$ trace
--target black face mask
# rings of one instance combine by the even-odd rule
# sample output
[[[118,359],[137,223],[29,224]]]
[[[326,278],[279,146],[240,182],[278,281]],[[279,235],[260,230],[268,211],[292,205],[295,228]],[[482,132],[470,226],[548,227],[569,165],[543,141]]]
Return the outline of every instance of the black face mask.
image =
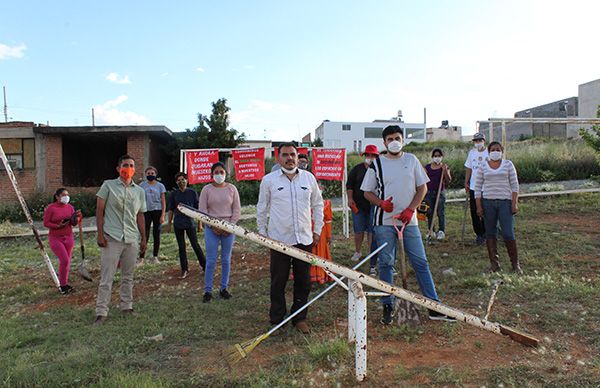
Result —
[[[156,176],[152,175],[147,175],[146,177],[148,181],[154,181],[156,178]]]

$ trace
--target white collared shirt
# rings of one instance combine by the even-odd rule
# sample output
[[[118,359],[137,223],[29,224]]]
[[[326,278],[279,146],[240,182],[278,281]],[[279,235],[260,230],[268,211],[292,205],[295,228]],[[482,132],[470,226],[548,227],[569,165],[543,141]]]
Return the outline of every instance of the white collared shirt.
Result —
[[[324,224],[323,219],[324,202],[315,178],[312,173],[299,169],[291,181],[280,169],[265,175],[261,181],[257,209],[257,223],[259,233],[290,245],[302,244],[309,245],[313,242],[313,230],[311,220],[311,212],[314,223],[314,232],[320,235]]]

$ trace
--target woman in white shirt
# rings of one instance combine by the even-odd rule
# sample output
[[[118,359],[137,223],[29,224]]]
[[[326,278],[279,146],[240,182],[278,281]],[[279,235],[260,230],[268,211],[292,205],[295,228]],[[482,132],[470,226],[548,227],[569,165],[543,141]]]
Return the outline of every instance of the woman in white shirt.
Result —
[[[477,214],[484,219],[486,235],[486,243],[491,266],[490,271],[495,272],[500,270],[497,249],[497,224],[500,223],[501,231],[513,269],[516,273],[522,273],[519,261],[514,226],[514,216],[518,211],[518,200],[519,184],[516,169],[510,160],[502,159],[503,147],[499,142],[493,141],[488,146],[489,160],[482,165],[477,173],[475,184],[475,196],[477,208]]]

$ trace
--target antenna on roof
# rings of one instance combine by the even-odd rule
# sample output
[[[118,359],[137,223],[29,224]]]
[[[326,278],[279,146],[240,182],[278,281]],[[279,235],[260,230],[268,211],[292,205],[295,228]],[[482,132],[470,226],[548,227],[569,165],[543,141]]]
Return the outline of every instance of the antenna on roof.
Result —
[[[8,122],[8,113],[6,97],[6,89],[4,85],[3,87],[4,105],[3,111],[4,111],[5,122]]]
[[[92,119],[92,126],[95,127],[95,121],[94,108],[91,109]]]

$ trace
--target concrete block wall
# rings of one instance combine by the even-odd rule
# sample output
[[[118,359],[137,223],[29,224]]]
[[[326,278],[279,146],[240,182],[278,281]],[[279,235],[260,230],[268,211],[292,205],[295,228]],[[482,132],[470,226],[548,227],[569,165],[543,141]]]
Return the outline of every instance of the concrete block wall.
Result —
[[[36,191],[37,182],[35,169],[25,169],[23,170],[17,170],[13,171],[20,189],[25,198],[31,197]],[[0,203],[14,202],[18,201],[16,194],[10,181],[5,171],[0,171]]]

